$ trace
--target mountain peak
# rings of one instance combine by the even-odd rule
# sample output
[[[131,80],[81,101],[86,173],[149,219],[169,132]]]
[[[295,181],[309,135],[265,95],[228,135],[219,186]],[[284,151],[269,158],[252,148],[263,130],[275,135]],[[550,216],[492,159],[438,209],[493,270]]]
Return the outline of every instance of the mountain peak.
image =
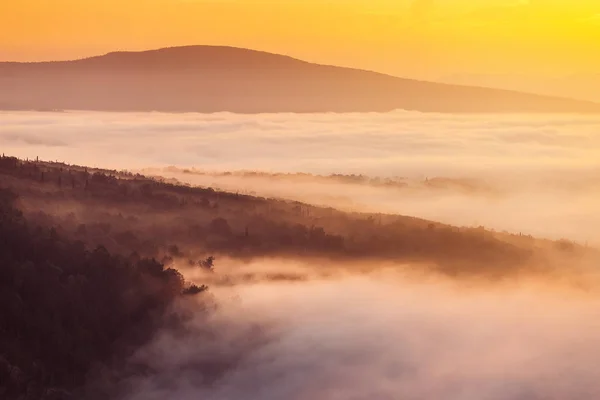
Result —
[[[235,47],[198,45],[167,48],[137,52],[119,51],[80,60],[48,63],[0,63],[0,105],[5,108],[18,109],[66,109],[123,111],[208,112],[224,111],[246,113],[275,112],[382,112],[401,109],[429,112],[593,112],[600,113],[600,104],[503,90],[445,84],[404,79],[368,71],[308,63],[288,56]]]
[[[250,49],[227,46],[201,45],[191,45],[187,46],[170,47],[153,50],[137,51],[117,51],[77,61],[81,63],[97,63],[130,65],[135,64],[142,66],[150,67],[161,65],[175,67],[207,66],[211,65],[232,67],[237,65],[252,66],[264,66],[278,64],[305,63],[291,57]]]

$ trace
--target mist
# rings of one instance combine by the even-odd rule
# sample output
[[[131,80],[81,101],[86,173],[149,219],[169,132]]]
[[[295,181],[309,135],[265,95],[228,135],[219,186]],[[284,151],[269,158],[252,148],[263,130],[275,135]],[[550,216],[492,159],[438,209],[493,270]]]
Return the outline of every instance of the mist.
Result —
[[[141,170],[146,174],[159,177],[173,178],[180,182],[246,194],[289,199],[349,211],[408,215],[460,226],[476,227],[481,226],[494,230],[526,234],[555,240],[564,238],[590,244],[600,244],[600,234],[597,229],[600,219],[600,186],[589,176],[555,176],[554,179],[531,175],[511,179],[497,178],[460,179],[437,177],[430,179],[380,179],[344,177],[244,173],[217,173],[166,168]]]
[[[124,400],[352,399],[555,400],[588,400],[600,397],[600,351],[596,344],[600,331],[600,284],[593,249],[574,249],[571,258],[543,249],[544,245],[532,239],[524,249],[541,251],[538,261],[557,256],[549,269],[526,265],[504,271],[501,261],[521,252],[495,237],[489,254],[507,256],[475,258],[477,266],[467,265],[467,256],[452,264],[454,273],[424,265],[444,257],[446,247],[454,246],[476,256],[487,236],[460,236],[460,231],[399,226],[401,241],[389,236],[387,245],[411,255],[411,240],[428,243],[421,266],[414,258],[313,260],[303,251],[279,253],[254,253],[248,258],[236,258],[233,249],[249,235],[243,217],[258,211],[284,224],[286,214],[245,208],[256,207],[237,196],[219,200],[219,193],[207,190],[185,206],[176,197],[172,213],[143,206],[154,198],[124,185],[111,185],[102,173],[88,186],[87,171],[76,171],[87,180],[62,187],[62,163],[45,168],[41,182],[16,163],[7,182],[20,175],[27,209],[86,216],[91,236],[64,218],[59,225],[93,241],[111,238],[111,222],[117,221],[115,232],[148,225],[127,244],[127,239],[112,240],[115,250],[154,238],[163,247],[178,244],[186,255],[168,261],[187,281],[209,289],[191,300],[177,300],[158,331],[125,362],[142,368],[91,376],[87,381],[89,391],[113,387]],[[397,111],[385,114],[289,114],[247,115],[223,114],[15,113],[0,113],[0,145],[6,154],[114,169],[125,169],[192,184],[269,197],[279,197],[348,210],[409,215],[447,223],[521,232],[543,237],[599,242],[600,205],[599,117],[568,115],[451,116]],[[190,262],[208,236],[224,244],[210,272]],[[209,226],[216,215],[226,216],[234,228],[224,234],[182,229],[193,223]],[[130,202],[112,201],[113,215],[99,213],[123,186]],[[320,213],[300,221],[308,226],[327,222]],[[106,222],[104,235],[97,234],[93,222]],[[367,233],[384,232],[386,225],[373,224]],[[142,225],[126,217],[137,212]],[[477,273],[461,274],[461,264]],[[447,243],[444,237],[464,239]],[[530,240],[516,236],[515,243]]]
[[[165,330],[147,347],[139,351],[135,358],[150,365],[153,374],[130,381],[128,400],[178,399],[183,400],[201,398],[214,400],[245,399],[416,399],[591,399],[600,394],[598,359],[600,352],[594,344],[600,332],[597,294],[538,280],[513,281],[505,284],[458,281],[431,275],[401,275],[397,269],[362,275],[343,275],[324,278],[309,272],[327,265],[305,266],[306,281],[300,282],[261,281],[228,287],[212,286],[221,308],[207,320],[203,315],[192,319],[185,334]],[[219,360],[229,360],[233,363],[217,378],[207,382],[199,371],[201,366]],[[264,260],[254,266],[267,265],[282,270],[287,262]],[[215,335],[206,334],[207,324],[222,333]]]
[[[116,113],[82,112],[48,113],[0,113],[0,147],[6,152],[20,157],[41,158],[113,169],[125,169],[174,178],[186,183],[219,187],[226,190],[296,200],[348,210],[401,214],[462,226],[478,226],[554,239],[564,238],[592,244],[600,243],[597,227],[600,222],[600,136],[600,117],[571,115],[450,115],[398,111],[390,113],[339,114],[278,114],[244,115],[226,113],[208,114]],[[393,179],[397,182],[407,183],[409,187],[386,187],[293,176],[225,176],[224,171],[256,171],[270,173],[304,173],[325,176],[332,174],[352,174]],[[422,184],[435,178],[468,181],[470,186],[447,184],[434,188]],[[179,169],[163,169],[170,166],[196,169],[197,174],[183,174]]]
[[[440,176],[515,177],[524,173],[599,172],[597,157],[600,140],[596,134],[600,124],[600,117],[572,115],[454,115],[397,111],[392,113],[306,114],[265,114],[251,115],[224,113],[196,114],[70,112],[58,113],[0,112],[0,140],[3,150],[19,157],[41,157],[106,168],[127,169],[174,166],[221,170],[257,170],[261,171],[324,174],[337,173],[413,177]]]

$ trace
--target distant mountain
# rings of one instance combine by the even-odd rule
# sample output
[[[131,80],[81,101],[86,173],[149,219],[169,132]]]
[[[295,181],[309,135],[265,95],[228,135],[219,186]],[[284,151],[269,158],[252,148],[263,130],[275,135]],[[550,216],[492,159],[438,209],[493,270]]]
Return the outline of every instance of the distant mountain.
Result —
[[[439,79],[439,82],[462,85],[468,85],[519,91],[544,95],[557,96],[591,101],[600,102],[600,73],[582,73],[552,78],[535,76],[524,74],[456,74],[443,77]]]
[[[444,84],[399,78],[369,71],[313,64],[285,56],[238,48],[210,46],[188,46],[141,52],[116,52],[101,56],[72,61],[29,63],[0,63],[0,105],[1,109],[148,111],[183,112],[187,111],[206,112],[226,111],[244,113],[275,112],[374,112],[401,109],[429,112],[600,112],[600,105],[596,103],[493,89]]]

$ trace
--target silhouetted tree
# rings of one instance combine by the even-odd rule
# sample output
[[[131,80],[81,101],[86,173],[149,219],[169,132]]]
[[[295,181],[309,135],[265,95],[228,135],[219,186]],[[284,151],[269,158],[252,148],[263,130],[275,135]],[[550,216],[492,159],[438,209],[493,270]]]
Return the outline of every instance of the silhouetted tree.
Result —
[[[199,262],[199,266],[203,268],[208,270],[213,271],[214,267],[214,262],[215,258],[212,256],[210,256],[204,260],[202,260]]]

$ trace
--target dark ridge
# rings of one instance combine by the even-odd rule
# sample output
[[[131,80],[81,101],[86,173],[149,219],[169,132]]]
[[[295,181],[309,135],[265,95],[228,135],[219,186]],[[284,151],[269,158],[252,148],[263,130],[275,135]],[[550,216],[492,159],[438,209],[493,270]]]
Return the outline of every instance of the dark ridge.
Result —
[[[235,284],[226,273],[221,274],[213,256],[233,258],[238,263],[256,258],[277,257],[308,261],[334,261],[314,266],[321,274],[339,267],[359,271],[389,262],[396,268],[495,282],[537,274],[571,280],[581,288],[598,290],[596,281],[579,272],[579,266],[598,266],[598,252],[567,241],[541,241],[528,236],[503,234],[481,228],[462,228],[399,215],[348,213],[301,203],[216,191],[211,188],[186,186],[172,180],[153,179],[125,171],[95,169],[63,163],[26,160],[1,155],[0,160],[0,398],[10,400],[25,399],[114,399],[121,378],[144,372],[144,365],[131,366],[126,360],[161,328],[185,329],[186,315],[172,312],[172,304],[206,291],[206,286],[187,285],[180,273],[171,267],[204,269],[211,285]],[[304,278],[282,268],[265,276],[244,275],[235,279],[300,280]],[[198,373],[212,379],[235,364],[235,359],[202,366]],[[206,293],[196,300],[211,304]]]
[[[211,188],[183,185],[174,180],[156,179],[126,172],[101,170],[58,163],[27,161],[6,157],[0,159],[0,186],[9,187],[21,196],[21,203],[25,214],[42,225],[61,227],[60,232],[75,240],[80,240],[94,246],[103,245],[112,253],[128,255],[132,252],[166,261],[174,257],[194,264],[210,255],[223,256],[244,260],[263,257],[320,258],[342,261],[365,261],[427,264],[434,270],[454,275],[508,276],[524,268],[531,273],[534,265],[547,267],[545,250],[552,252],[552,259],[562,263],[571,253],[559,250],[570,247],[576,252],[588,253],[588,249],[573,244],[538,240],[528,236],[506,234],[479,228],[463,228],[400,215],[351,213],[296,202],[218,191]]]
[[[27,399],[62,400],[83,398],[79,393],[88,382],[91,373],[118,369],[136,349],[142,346],[166,323],[169,309],[177,299],[204,292],[206,287],[188,286],[180,273],[155,260],[111,253],[104,246],[90,247],[88,243],[70,238],[61,232],[61,226],[46,226],[24,216],[18,208],[18,195],[0,185],[0,398],[7,400]],[[94,393],[94,398],[107,399],[112,397]]]

